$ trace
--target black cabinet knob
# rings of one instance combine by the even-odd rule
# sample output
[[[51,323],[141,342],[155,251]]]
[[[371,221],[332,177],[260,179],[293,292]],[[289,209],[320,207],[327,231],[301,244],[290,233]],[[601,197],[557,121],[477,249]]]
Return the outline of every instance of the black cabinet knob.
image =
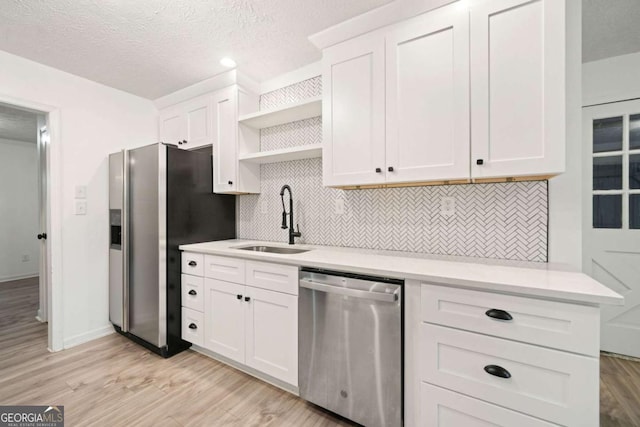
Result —
[[[238,294],[237,297],[238,300],[241,300],[242,299],[242,295]]]
[[[233,181],[229,180],[228,183],[228,185],[233,185]]]
[[[482,165],[484,164],[484,160],[482,159],[477,159],[476,162],[477,165]]]
[[[193,323],[191,323],[188,327],[193,330],[197,329],[197,325]]]
[[[388,171],[391,172],[395,171],[394,170],[394,167],[390,166],[389,168],[388,166]]]
[[[244,300],[247,302],[251,301],[250,300],[250,297],[246,296],[245,298],[244,296]]]
[[[194,261],[190,261],[188,264],[189,266],[194,267],[198,264]]]
[[[182,144],[186,144],[189,142],[186,140],[182,140]]]
[[[512,377],[511,376],[510,372],[503,368],[503,367],[496,365],[488,365],[484,367],[485,372],[486,372],[491,375],[498,377],[507,379]]]
[[[192,289],[192,290],[189,291],[188,294],[193,296],[197,295],[197,292],[196,291]]]
[[[182,145],[182,142],[180,141],[178,141],[178,145]]]
[[[381,173],[381,168],[376,168],[375,171],[377,173]]]
[[[485,315],[491,318],[500,320],[507,321],[513,320],[513,317],[507,312],[503,310],[497,309],[490,309],[485,312]]]
[[[38,240],[47,239],[47,234],[45,233],[40,233],[42,234],[38,234],[37,237]]]

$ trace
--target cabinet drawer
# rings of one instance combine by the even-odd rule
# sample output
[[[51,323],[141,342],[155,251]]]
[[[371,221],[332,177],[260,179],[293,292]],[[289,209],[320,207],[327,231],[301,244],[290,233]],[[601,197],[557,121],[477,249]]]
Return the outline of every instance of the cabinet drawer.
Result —
[[[196,311],[203,312],[204,310],[204,288],[203,290],[204,282],[204,278],[201,277],[182,274],[181,284],[182,294],[182,306]]]
[[[182,307],[182,339],[196,345],[203,346],[204,342],[204,314],[200,312],[187,308]]]
[[[182,252],[182,273],[188,274],[196,276],[203,276],[204,270],[204,256],[203,254],[187,252]]]
[[[269,290],[286,293],[294,295],[298,295],[298,276],[299,272],[298,267],[251,261],[246,261],[246,284],[252,286]]]
[[[516,412],[500,407],[422,382],[421,387],[421,427],[485,427],[489,426],[510,427],[516,426],[521,427],[552,427],[556,425]]]
[[[229,282],[244,284],[245,280],[245,261],[240,259],[210,255],[205,255],[205,270],[204,274],[206,277]]]
[[[421,379],[430,383],[563,425],[596,426],[598,422],[599,404],[599,359],[534,346],[439,326],[423,323],[421,327],[420,348]],[[492,365],[494,374],[501,367],[510,373],[510,378],[498,377],[487,372]]]
[[[422,320],[428,322],[544,346],[595,356],[599,355],[599,332],[600,324],[598,308],[571,304],[476,291],[432,285],[423,284],[421,288],[421,304]],[[506,313],[512,320],[500,320]]]

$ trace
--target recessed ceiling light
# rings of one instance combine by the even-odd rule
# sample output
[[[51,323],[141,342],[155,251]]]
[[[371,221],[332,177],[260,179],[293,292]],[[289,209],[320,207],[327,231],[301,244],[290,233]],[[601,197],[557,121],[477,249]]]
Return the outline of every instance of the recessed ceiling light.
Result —
[[[229,68],[233,68],[237,66],[236,62],[232,59],[227,57],[225,57],[220,60],[220,64],[224,66]]]

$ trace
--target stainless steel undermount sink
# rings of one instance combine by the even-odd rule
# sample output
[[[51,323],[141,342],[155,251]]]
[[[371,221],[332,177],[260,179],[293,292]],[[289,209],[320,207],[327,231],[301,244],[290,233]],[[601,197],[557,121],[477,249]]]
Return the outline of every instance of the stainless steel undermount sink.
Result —
[[[249,251],[270,253],[285,254],[297,254],[302,253],[310,251],[306,249],[287,248],[283,247],[265,246],[244,246],[242,247],[234,247],[233,249],[245,250]]]

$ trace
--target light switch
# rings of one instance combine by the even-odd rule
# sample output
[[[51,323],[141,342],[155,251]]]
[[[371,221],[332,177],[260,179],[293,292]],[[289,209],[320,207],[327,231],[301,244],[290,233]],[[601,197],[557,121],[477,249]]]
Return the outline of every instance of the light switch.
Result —
[[[338,215],[344,215],[345,211],[345,204],[343,199],[337,198],[339,199],[335,199],[335,214]]]
[[[76,200],[75,203],[75,215],[86,215],[87,213],[87,202],[84,200]]]
[[[79,185],[75,187],[75,198],[78,199],[86,199],[87,195],[87,187],[83,185]]]

